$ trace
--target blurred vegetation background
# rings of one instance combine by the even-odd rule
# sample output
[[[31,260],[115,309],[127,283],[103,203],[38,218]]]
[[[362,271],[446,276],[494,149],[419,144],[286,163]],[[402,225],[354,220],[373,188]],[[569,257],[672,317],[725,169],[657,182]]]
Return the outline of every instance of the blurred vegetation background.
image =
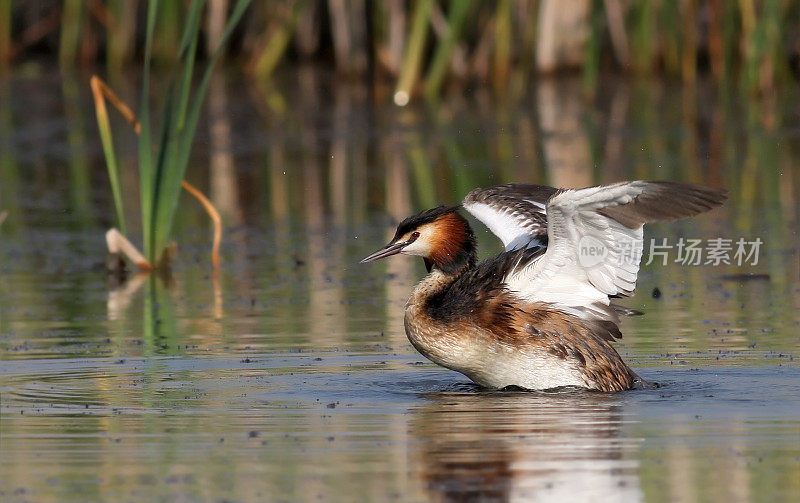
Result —
[[[418,209],[461,199],[472,187],[515,181],[574,187],[634,178],[674,179],[725,187],[731,191],[730,217],[740,231],[753,231],[766,220],[778,234],[800,218],[800,113],[800,0],[654,0],[500,0],[494,3],[469,0],[275,0],[252,2],[225,47],[226,66],[213,75],[184,178],[208,195],[228,225],[297,221],[312,228],[364,223],[370,211],[379,210],[397,220]],[[0,0],[0,90],[0,211],[8,211],[7,233],[16,227],[27,186],[44,187],[70,165],[69,200],[77,220],[109,227],[107,183],[91,183],[105,172],[87,77],[96,72],[138,113],[149,1],[143,0]],[[152,49],[154,111],[164,103],[165,75],[181,67],[181,30],[190,16],[192,1],[158,2]],[[110,119],[119,160],[120,193],[127,209],[138,207],[137,137],[114,111]],[[196,56],[207,61],[220,42],[236,1],[207,0],[202,10]],[[179,211],[177,227],[183,230],[206,220]],[[134,236],[143,225],[138,215],[129,215]]]
[[[768,202],[789,221],[796,221],[800,197],[799,154],[800,0],[653,0],[501,0],[494,2],[467,0],[273,0],[252,2],[224,48],[227,66],[214,75],[185,178],[210,195],[229,225],[257,212],[264,187],[276,218],[319,209],[319,215],[334,215],[336,221],[363,221],[366,209],[387,208],[395,220],[420,207],[458,200],[473,187],[515,181],[574,187],[634,178],[670,178],[722,186],[731,189],[742,228],[758,220],[752,210]],[[10,210],[26,177],[45,181],[49,176],[28,174],[69,164],[77,215],[91,215],[91,181],[104,167],[89,94],[88,74],[98,72],[136,113],[142,96],[136,89],[143,72],[148,0],[0,0],[0,86],[0,210]],[[181,31],[191,13],[191,1],[158,2],[153,38],[153,107],[161,107],[165,94],[164,75],[181,67]],[[111,113],[126,208],[137,207],[136,137],[115,112]],[[236,1],[207,0],[202,11],[196,55],[206,61],[219,45]],[[48,136],[52,124],[66,119],[65,130]],[[394,104],[419,104],[399,112]],[[60,95],[62,104],[54,108],[49,101]],[[32,156],[31,171],[19,166]],[[12,210],[4,227],[14,228]],[[42,159],[57,159],[52,168]]]
[[[639,76],[664,75],[692,83],[705,76],[721,86],[740,85],[748,92],[759,93],[796,79],[800,73],[800,2],[795,0],[665,0],[643,1],[619,0],[500,0],[494,3],[469,0],[391,0],[376,2],[364,0],[274,0],[254,2],[235,34],[227,55],[256,79],[269,80],[278,66],[301,62],[329,64],[340,76],[390,85],[395,103],[403,106],[416,95],[439,96],[445,87],[463,89],[478,85],[490,86],[499,94],[522,91],[534,75],[568,71],[582,73],[584,91],[591,94],[603,70]],[[0,67],[18,65],[32,58],[57,56],[62,68],[106,65],[111,72],[142,62],[147,2],[143,0],[0,0]],[[176,63],[180,38],[179,27],[189,12],[189,1],[161,2],[152,56],[161,65]],[[203,49],[208,56],[219,44],[232,0],[209,0],[202,29]]]

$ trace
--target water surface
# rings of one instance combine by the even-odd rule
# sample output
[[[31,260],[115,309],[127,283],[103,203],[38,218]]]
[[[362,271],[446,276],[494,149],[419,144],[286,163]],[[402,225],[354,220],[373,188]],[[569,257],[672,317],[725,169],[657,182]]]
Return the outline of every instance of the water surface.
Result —
[[[131,277],[121,286],[103,273],[103,233],[114,221],[85,78],[61,79],[45,69],[7,78],[0,87],[0,210],[9,212],[0,234],[0,497],[9,501],[162,500],[487,501],[793,501],[800,497],[800,266],[797,236],[800,156],[799,99],[788,91],[772,100],[750,102],[701,87],[689,90],[654,84],[610,83],[594,102],[584,100],[575,81],[544,82],[524,96],[503,101],[479,93],[451,97],[439,105],[401,110],[390,106],[388,95],[334,82],[323,72],[303,69],[275,89],[253,89],[233,74],[214,82],[189,179],[209,194],[226,217],[224,261],[218,282],[211,279],[208,255],[209,226],[201,210],[188,197],[182,202],[177,233],[181,253],[171,280]],[[403,334],[402,304],[425,269],[407,256],[367,266],[357,261],[388,240],[398,219],[435,204],[456,202],[473,187],[513,181],[579,186],[636,178],[668,178],[728,187],[732,199],[726,207],[692,221],[649,227],[646,239],[760,237],[765,244],[757,265],[688,266],[651,264],[642,268],[637,295],[624,303],[647,314],[625,320],[618,351],[644,378],[661,383],[661,388],[612,394],[565,390],[547,393],[489,392],[477,389],[463,376],[432,365],[414,351]],[[135,147],[120,121],[117,137],[126,167],[127,204],[135,221]],[[498,251],[493,236],[477,226],[482,256]],[[136,91],[119,83],[120,93],[128,100]]]

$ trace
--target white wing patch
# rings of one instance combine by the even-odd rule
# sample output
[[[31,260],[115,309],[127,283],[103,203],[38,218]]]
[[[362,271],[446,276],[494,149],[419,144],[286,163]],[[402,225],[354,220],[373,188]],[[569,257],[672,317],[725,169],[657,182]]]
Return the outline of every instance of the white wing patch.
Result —
[[[543,247],[546,242],[547,222],[546,203],[559,189],[541,185],[511,183],[483,189],[475,189],[466,195],[462,203],[463,207],[481,221],[496,235],[501,239],[507,251],[529,248]]]
[[[606,207],[627,204],[643,191],[633,183],[565,191],[554,196],[547,205],[549,247],[541,258],[511,271],[506,280],[507,286],[529,301],[550,303],[585,316],[609,319],[609,295],[630,295],[635,288],[642,250],[642,226],[632,229],[596,211]]]
[[[525,199],[525,201],[526,201],[533,204],[537,207],[544,213],[546,213],[546,205],[543,203],[535,200]]]
[[[512,184],[486,189],[477,189],[465,197],[464,207],[489,227],[503,242],[507,251],[545,243],[543,227],[547,228],[547,247],[544,253],[517,265],[509,270],[505,278],[506,286],[528,301],[545,303],[586,318],[616,321],[617,315],[610,305],[609,296],[617,295],[628,296],[635,289],[642,252],[643,224],[651,221],[676,219],[695,215],[720,205],[727,199],[724,191],[687,183],[666,181],[633,181],[576,190],[561,190],[541,186]]]
[[[540,246],[542,242],[535,231],[541,227],[533,224],[528,217],[510,209],[502,208],[496,208],[484,203],[464,203],[464,208],[486,225],[492,233],[502,241],[506,251],[514,250],[526,247]],[[545,206],[535,201],[529,201],[542,209],[541,213],[545,215]]]

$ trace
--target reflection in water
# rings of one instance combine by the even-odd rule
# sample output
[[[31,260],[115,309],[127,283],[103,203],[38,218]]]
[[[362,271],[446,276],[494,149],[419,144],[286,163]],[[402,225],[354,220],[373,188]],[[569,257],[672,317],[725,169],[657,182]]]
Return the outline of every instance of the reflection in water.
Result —
[[[573,81],[566,83],[553,79],[543,79],[538,88],[537,103],[541,120],[545,164],[548,168],[550,185],[558,187],[578,188],[591,186],[593,182],[593,168],[595,164],[592,159],[587,131],[584,126],[585,109],[583,101],[576,97],[580,96],[579,82]]]
[[[379,500],[470,499],[565,500],[584,495],[664,501],[729,501],[759,495],[798,495],[796,359],[800,301],[800,235],[793,232],[800,217],[800,144],[797,96],[788,93],[763,102],[642,82],[612,85],[593,102],[585,101],[575,80],[544,81],[526,95],[495,101],[486,93],[450,95],[439,105],[399,110],[371,97],[361,84],[336,82],[312,68],[303,68],[269,89],[242,88],[236,79],[215,79],[190,176],[227,214],[219,287],[209,275],[207,216],[190,198],[184,198],[176,222],[181,250],[170,286],[158,278],[133,278],[119,290],[110,290],[102,271],[102,237],[113,215],[88,94],[79,82],[26,78],[0,82],[0,211],[9,210],[0,232],[0,451],[0,490],[19,484],[33,500],[65,500],[98,491],[108,500],[132,499],[145,487],[174,499]],[[761,237],[765,244],[763,259],[753,268],[644,266],[637,296],[624,302],[647,315],[625,321],[620,349],[642,375],[662,381],[659,368],[673,368],[672,383],[690,383],[680,392],[607,396],[596,394],[420,393],[451,388],[461,376],[427,365],[406,341],[402,307],[423,269],[407,256],[365,269],[356,262],[390,238],[397,221],[430,205],[458,202],[473,187],[514,181],[579,186],[633,178],[667,178],[729,187],[732,202],[704,219],[647,228],[648,237]],[[135,134],[119,134],[127,208],[137,207]],[[481,253],[490,253],[494,238],[477,226]],[[725,274],[761,272],[759,281],[730,281]],[[137,101],[121,82],[115,85],[128,102]],[[664,293],[657,300],[646,294],[657,286]]]
[[[605,150],[602,162],[602,174],[600,183],[611,183],[625,179],[624,168],[624,153],[625,141],[624,130],[629,103],[630,94],[624,82],[613,91],[611,96],[606,137],[598,139],[604,142]]]
[[[622,434],[626,417],[619,397],[593,393],[574,392],[554,393],[499,393],[444,393],[427,395],[432,402],[414,410],[410,425],[410,435],[419,445],[413,465],[433,501],[594,501],[608,499],[616,501],[638,501],[642,497],[638,476],[637,450],[640,440]]]
[[[174,307],[168,282],[157,275],[151,275],[144,284],[144,301],[142,326],[143,332],[144,354],[149,356],[157,354],[175,355],[181,353],[181,342],[178,338],[178,333]]]
[[[69,184],[71,195],[71,210],[76,212],[77,216],[76,222],[80,225],[91,225],[92,221],[90,202],[90,190],[91,186],[88,156],[85,146],[87,142],[87,129],[84,123],[89,117],[85,117],[80,92],[80,82],[76,76],[64,78],[62,89],[64,96],[64,109],[69,126],[67,136],[70,152],[68,156],[69,162]]]
[[[399,123],[395,123],[390,134],[386,135],[382,140],[381,150],[386,153],[386,157],[380,160],[386,169],[386,182],[385,186],[386,202],[386,211],[392,220],[392,224],[398,223],[414,212],[411,200],[411,191],[409,185],[408,168],[405,157]],[[389,280],[385,282],[387,303],[385,308],[386,312],[386,330],[394,343],[405,343],[404,314],[403,307],[415,281],[413,260],[386,261],[385,267],[387,276]],[[394,225],[388,225],[384,235],[386,244],[390,241],[394,234]]]
[[[239,192],[237,182],[237,174],[232,153],[231,122],[229,116],[229,104],[228,89],[223,78],[218,74],[213,74],[210,82],[208,122],[209,126],[210,147],[209,158],[210,198],[225,219],[227,225],[231,227],[240,225],[242,221]]]
[[[107,307],[107,316],[110,321],[117,321],[125,317],[125,311],[129,308],[137,293],[148,280],[151,280],[150,274],[145,272],[139,272],[118,287],[110,290],[108,294]]]
[[[14,126],[14,121],[12,105],[12,90],[9,82],[0,79],[0,212],[5,212],[4,222],[11,215],[10,221],[4,224],[4,228],[7,233],[9,228],[15,227],[15,221],[18,221],[18,205],[22,204],[18,197],[20,190],[20,175],[15,150],[12,146]]]

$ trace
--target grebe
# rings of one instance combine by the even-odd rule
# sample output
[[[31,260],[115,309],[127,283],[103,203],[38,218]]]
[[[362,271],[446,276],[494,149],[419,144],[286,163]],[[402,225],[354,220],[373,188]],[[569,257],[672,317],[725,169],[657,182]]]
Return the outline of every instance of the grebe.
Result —
[[[643,382],[623,361],[610,342],[621,337],[618,315],[635,313],[610,303],[610,297],[630,296],[634,291],[642,250],[644,222],[679,219],[701,213],[722,204],[727,198],[724,191],[686,183],[659,181],[634,181],[574,190],[524,184],[510,184],[471,191],[459,206],[438,206],[403,220],[390,243],[361,261],[369,262],[400,253],[423,257],[429,274],[417,285],[405,307],[405,331],[411,343],[422,355],[442,366],[460,372],[482,387],[500,389],[513,386],[533,390],[572,386],[604,391],[628,390]],[[465,208],[503,241],[505,251],[478,264],[475,235],[465,218],[457,212]]]

